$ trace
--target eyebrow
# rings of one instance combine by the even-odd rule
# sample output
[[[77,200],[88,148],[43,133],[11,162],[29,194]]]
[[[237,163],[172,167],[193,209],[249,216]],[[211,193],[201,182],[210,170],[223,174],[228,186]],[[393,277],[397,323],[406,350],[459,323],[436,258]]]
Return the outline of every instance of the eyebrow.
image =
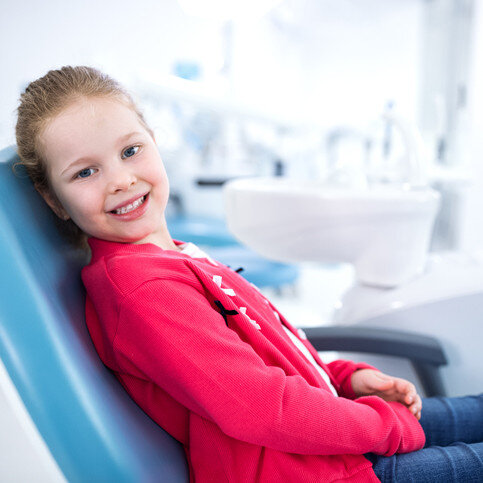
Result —
[[[84,163],[90,159],[87,157],[82,157],[69,164],[70,165],[61,172],[61,176],[73,167],[73,166]],[[142,133],[137,131],[135,131],[122,136],[117,140],[116,144],[120,144],[126,141],[135,135],[142,135]]]

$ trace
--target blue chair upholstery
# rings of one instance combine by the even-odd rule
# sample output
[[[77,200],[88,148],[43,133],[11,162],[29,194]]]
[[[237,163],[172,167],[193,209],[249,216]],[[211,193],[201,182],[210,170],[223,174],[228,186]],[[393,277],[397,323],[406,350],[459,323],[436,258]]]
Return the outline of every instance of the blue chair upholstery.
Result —
[[[224,221],[216,218],[204,216],[194,216],[179,215],[166,218],[171,236],[176,239],[185,241],[189,241],[198,245],[213,247],[240,246],[238,242],[228,230]]]
[[[190,480],[183,447],[158,426],[132,401],[112,374],[102,365],[88,334],[84,317],[84,291],[79,272],[86,261],[84,256],[64,242],[53,223],[54,216],[38,194],[25,174],[21,177],[13,175],[12,166],[18,159],[14,147],[0,151],[0,353],[0,357],[25,406],[61,470],[68,481],[114,481],[119,482],[158,481],[181,482]]]
[[[247,280],[259,288],[273,288],[277,289],[285,285],[290,285],[294,284],[299,276],[299,268],[295,265],[277,262],[265,259],[249,248],[239,245],[235,246],[217,247],[207,249],[211,257],[234,269],[243,268],[241,275]]]

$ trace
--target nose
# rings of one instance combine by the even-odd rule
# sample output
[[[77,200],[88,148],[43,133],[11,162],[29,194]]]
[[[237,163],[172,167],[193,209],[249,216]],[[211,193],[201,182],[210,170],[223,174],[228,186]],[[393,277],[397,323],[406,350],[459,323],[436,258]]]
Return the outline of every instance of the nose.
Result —
[[[124,165],[118,164],[113,166],[110,174],[109,187],[109,192],[115,193],[121,191],[128,191],[131,186],[137,182],[137,178],[135,174],[128,168]]]

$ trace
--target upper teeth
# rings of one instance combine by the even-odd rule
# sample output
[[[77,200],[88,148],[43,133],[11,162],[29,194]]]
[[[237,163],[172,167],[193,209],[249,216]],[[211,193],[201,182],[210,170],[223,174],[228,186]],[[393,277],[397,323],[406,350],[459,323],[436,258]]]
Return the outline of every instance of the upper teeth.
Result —
[[[134,202],[123,207],[115,210],[113,211],[117,214],[124,214],[131,211],[135,209],[142,204],[144,200],[144,196],[143,196],[138,199],[134,201]]]

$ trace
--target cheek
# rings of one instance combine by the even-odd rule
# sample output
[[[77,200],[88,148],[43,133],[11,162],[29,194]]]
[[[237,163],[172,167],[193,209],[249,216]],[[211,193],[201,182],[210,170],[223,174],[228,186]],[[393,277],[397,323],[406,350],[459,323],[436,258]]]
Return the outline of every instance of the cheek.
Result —
[[[95,194],[84,188],[81,193],[74,192],[70,193],[68,197],[66,197],[63,203],[70,216],[72,216],[75,222],[77,217],[99,212],[102,204]]]
[[[167,190],[169,187],[169,181],[166,173],[164,169],[163,170],[161,176],[162,183]]]
[[[66,211],[70,215],[71,208],[68,196],[66,196],[66,194],[61,191],[57,190],[55,190],[55,195],[56,199],[55,204],[60,208]]]
[[[162,163],[157,163],[152,166],[150,173],[150,177],[153,183],[155,183],[162,189],[169,190],[169,183],[166,171]]]

